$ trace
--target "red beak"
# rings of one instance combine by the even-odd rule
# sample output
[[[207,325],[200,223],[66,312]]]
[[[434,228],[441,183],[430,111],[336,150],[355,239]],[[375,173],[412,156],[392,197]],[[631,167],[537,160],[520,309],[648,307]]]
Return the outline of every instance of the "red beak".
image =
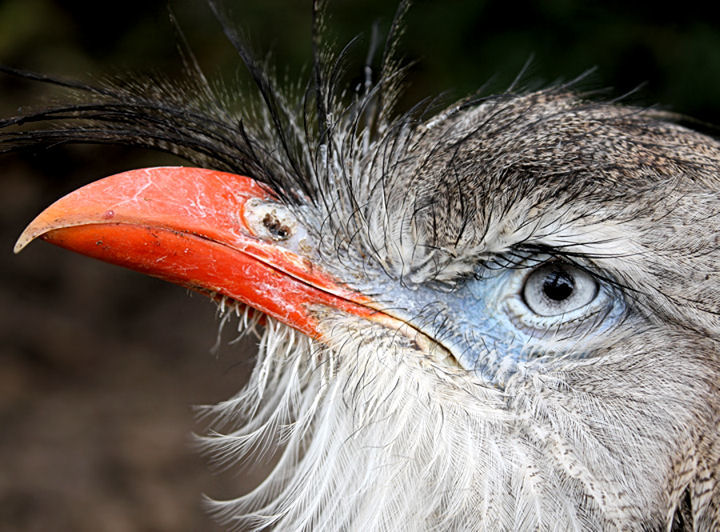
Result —
[[[286,225],[273,214],[273,206],[288,212],[265,187],[247,177],[199,168],[167,167],[135,170],[105,178],[81,188],[59,200],[39,215],[23,232],[15,247],[16,254],[36,237],[80,253],[151,275],[215,296],[225,296],[248,305],[289,325],[316,339],[323,339],[311,309],[318,305],[335,308],[354,315],[386,322],[388,317],[371,309],[367,298],[343,286],[299,253],[303,244],[293,249],[291,233],[300,226]]]

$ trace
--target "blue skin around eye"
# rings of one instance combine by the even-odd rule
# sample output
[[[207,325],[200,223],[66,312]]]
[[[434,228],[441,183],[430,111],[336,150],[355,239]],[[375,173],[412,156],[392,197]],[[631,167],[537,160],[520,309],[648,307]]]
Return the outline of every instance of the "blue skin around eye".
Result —
[[[501,385],[518,369],[518,364],[545,354],[543,347],[556,338],[553,333],[562,325],[572,324],[564,334],[560,347],[554,345],[552,353],[561,356],[565,350],[575,359],[583,356],[582,344],[593,336],[602,334],[619,322],[625,313],[626,307],[622,296],[615,290],[600,281],[597,297],[591,303],[566,315],[539,318],[520,301],[527,270],[507,269],[487,270],[482,277],[469,279],[448,292],[426,285],[401,288],[396,285],[388,290],[382,299],[390,313],[407,321],[449,349],[462,367],[486,381]],[[510,317],[507,301],[511,298],[516,300],[521,316]],[[523,318],[541,320],[544,328],[533,328],[520,323]],[[587,309],[594,305],[593,316],[587,318]]]

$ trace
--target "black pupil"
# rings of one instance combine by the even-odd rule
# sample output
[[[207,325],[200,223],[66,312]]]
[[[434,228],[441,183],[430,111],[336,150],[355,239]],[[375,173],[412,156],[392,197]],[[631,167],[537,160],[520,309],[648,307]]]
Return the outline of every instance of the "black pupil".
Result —
[[[543,283],[543,293],[550,299],[556,301],[562,301],[570,297],[574,289],[574,282],[572,276],[568,273],[564,271],[552,271],[547,276]]]

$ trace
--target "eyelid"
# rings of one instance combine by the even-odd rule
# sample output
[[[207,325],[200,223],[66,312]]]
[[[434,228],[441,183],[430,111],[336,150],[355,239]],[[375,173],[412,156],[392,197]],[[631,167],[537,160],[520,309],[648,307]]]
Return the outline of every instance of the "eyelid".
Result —
[[[510,271],[501,286],[497,287],[495,308],[508,319],[510,325],[526,338],[525,342],[542,342],[533,344],[537,348],[545,350],[562,349],[562,345],[569,341],[574,342],[579,335],[593,333],[606,329],[621,321],[626,309],[622,290],[616,288],[616,282],[608,282],[608,275],[591,262],[578,255],[567,257],[557,253],[533,253],[527,250],[513,252],[513,264],[522,264],[522,270]],[[537,314],[529,308],[523,298],[523,292],[528,278],[539,269],[556,262],[586,273],[597,283],[597,291],[593,299],[586,304],[561,314],[545,316]],[[521,255],[523,260],[518,260]],[[496,265],[501,261],[495,261]]]
[[[568,252],[562,249],[547,246],[530,244],[524,244],[522,245],[513,247],[510,253],[515,254],[524,254],[526,258],[537,256],[543,256],[547,257],[546,261],[556,260],[567,263],[583,271],[592,276],[599,282],[622,292],[635,291],[632,287],[622,282],[594,262],[592,255]],[[539,263],[531,267],[540,266]]]

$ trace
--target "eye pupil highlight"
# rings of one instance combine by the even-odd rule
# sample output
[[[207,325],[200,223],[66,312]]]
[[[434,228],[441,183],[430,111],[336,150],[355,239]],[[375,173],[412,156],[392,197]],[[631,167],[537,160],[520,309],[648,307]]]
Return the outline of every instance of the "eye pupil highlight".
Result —
[[[574,279],[568,272],[560,270],[556,270],[549,273],[545,279],[542,286],[543,293],[550,299],[554,301],[562,301],[567,299],[572,293],[574,289]]]

